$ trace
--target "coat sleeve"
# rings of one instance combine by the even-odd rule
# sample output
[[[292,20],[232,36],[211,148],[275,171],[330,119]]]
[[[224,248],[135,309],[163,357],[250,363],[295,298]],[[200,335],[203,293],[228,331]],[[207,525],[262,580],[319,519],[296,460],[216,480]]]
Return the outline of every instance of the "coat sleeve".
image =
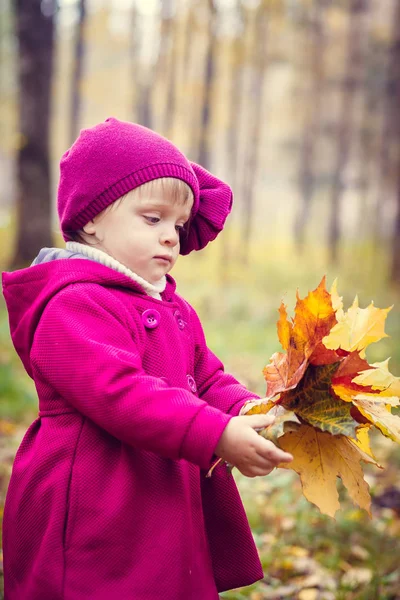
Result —
[[[150,376],[143,370],[139,348],[139,331],[125,307],[121,304],[102,286],[80,285],[78,294],[76,286],[72,285],[58,293],[46,307],[37,328],[31,352],[31,360],[34,377],[51,386],[63,400],[73,406],[77,411],[120,440],[135,447],[156,453],[164,457],[175,459],[184,458],[204,468],[208,467],[218,441],[230,418],[222,412],[184,389],[168,387],[161,379]]]
[[[237,381],[233,376],[224,372],[224,367],[222,363],[218,358],[207,346],[202,326],[196,312],[191,308],[192,325],[194,330],[196,350],[195,353],[195,377],[200,398],[207,401],[209,405],[214,407],[225,413],[233,416],[237,416],[246,400],[259,399],[258,395],[251,392]]]

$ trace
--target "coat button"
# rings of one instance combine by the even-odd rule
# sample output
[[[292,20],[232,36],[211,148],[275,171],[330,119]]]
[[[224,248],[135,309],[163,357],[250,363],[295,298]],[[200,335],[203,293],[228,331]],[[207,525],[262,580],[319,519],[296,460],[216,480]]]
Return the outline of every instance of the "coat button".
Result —
[[[151,329],[155,328],[159,325],[160,321],[160,314],[157,310],[151,309],[147,309],[149,310],[145,310],[142,314],[142,321],[145,327],[149,329]]]
[[[193,393],[195,393],[197,392],[197,388],[196,383],[194,379],[191,375],[187,375],[187,381],[190,388]]]
[[[179,310],[177,310],[174,312],[174,316],[180,329],[184,329],[185,326],[185,322],[182,318],[181,314]]]

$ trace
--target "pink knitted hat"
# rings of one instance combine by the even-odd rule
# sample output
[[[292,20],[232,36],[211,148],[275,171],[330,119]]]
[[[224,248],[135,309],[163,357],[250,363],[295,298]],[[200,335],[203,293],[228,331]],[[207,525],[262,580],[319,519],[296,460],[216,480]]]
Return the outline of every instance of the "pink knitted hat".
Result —
[[[80,229],[95,216],[121,196],[147,182],[164,177],[174,177],[187,183],[193,191],[194,201],[189,230],[181,234],[180,254],[187,254],[193,250],[200,250],[216,237],[222,229],[232,206],[232,192],[229,186],[198,165],[187,160],[183,154],[170,141],[149,129],[139,125],[108,118],[105,122],[88,129],[82,130],[78,138],[69,150],[63,155],[60,165],[60,181],[58,191],[58,211],[62,233],[65,240],[70,239],[70,234]]]

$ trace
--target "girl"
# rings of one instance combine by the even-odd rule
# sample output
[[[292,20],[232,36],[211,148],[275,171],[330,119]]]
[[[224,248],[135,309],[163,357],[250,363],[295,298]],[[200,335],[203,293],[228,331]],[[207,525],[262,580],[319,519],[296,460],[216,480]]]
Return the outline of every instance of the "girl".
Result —
[[[4,571],[6,600],[215,600],[219,591],[250,584],[264,576],[234,480],[221,465],[209,479],[204,476],[217,456],[236,466],[245,476],[267,475],[276,464],[293,458],[258,435],[255,429],[272,423],[268,416],[236,416],[256,398],[223,370],[223,365],[206,345],[201,325],[193,308],[175,292],[175,283],[169,274],[179,255],[201,249],[218,235],[232,206],[231,189],[199,166],[189,162],[170,141],[145,128],[111,118],[96,127],[82,131],[76,143],[63,155],[57,202],[62,233],[67,243],[66,249],[43,249],[30,268],[3,275],[4,292],[9,312],[12,340],[29,375],[34,379],[39,399],[39,416],[27,432],[17,453],[7,496],[4,517]]]

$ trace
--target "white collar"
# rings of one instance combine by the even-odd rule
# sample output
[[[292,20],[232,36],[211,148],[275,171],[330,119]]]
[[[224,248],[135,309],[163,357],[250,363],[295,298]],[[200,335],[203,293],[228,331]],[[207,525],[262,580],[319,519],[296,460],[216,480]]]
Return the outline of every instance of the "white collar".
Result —
[[[166,284],[166,277],[164,276],[153,285],[132,271],[124,265],[100,249],[87,245],[76,242],[67,242],[66,245],[67,250],[81,254],[95,261],[111,268],[125,275],[140,285],[149,296],[159,299],[161,299],[161,293],[165,290]]]

